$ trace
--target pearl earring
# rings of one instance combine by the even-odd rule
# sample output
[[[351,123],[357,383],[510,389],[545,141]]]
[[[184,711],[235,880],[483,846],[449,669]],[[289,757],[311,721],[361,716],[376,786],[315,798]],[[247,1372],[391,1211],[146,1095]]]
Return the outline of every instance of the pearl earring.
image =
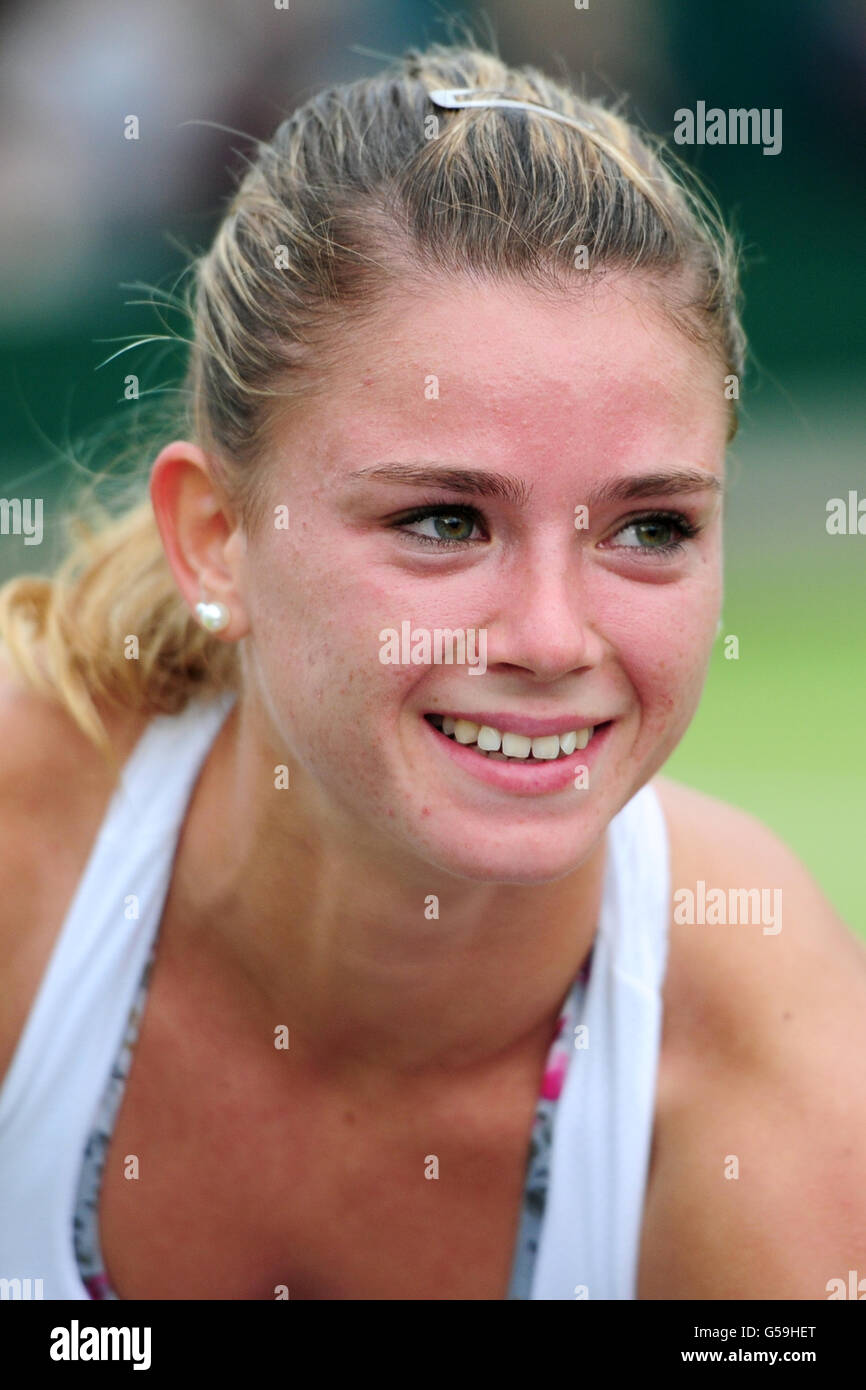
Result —
[[[230,611],[226,605],[218,601],[209,602],[201,601],[196,604],[195,611],[197,619],[204,628],[211,632],[218,632],[225,628],[230,622]]]

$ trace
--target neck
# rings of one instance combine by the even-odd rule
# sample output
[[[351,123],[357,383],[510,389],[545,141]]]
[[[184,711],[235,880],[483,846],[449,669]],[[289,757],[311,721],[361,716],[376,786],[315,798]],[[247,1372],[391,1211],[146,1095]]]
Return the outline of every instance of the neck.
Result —
[[[577,870],[553,883],[528,886],[470,882],[410,858],[395,864],[394,848],[359,842],[355,827],[337,827],[321,813],[316,786],[292,767],[292,797],[273,790],[273,769],[281,755],[261,739],[261,718],[240,701],[227,717],[193,794],[177,853],[171,891],[172,914],[191,953],[212,952],[227,975],[244,981],[244,1009],[271,1034],[278,1023],[290,1028],[291,1048],[317,1067],[345,1075],[374,1072],[390,1075],[482,1070],[547,1046],[559,1008],[594,940],[602,891],[605,852],[604,837]]]

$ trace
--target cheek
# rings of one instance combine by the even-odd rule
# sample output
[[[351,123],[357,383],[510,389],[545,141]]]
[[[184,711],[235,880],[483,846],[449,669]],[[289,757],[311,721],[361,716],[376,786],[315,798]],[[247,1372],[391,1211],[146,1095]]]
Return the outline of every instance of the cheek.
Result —
[[[360,582],[359,569],[345,555],[341,564],[321,550],[285,541],[272,548],[248,574],[246,598],[259,681],[282,737],[303,762],[314,752],[316,759],[354,761],[357,748],[371,749],[371,741],[383,737],[381,713],[389,707],[398,708],[418,679],[420,667],[382,663],[380,632],[413,614],[417,605],[401,600],[383,583]],[[295,747],[301,735],[308,754]],[[350,732],[364,730],[360,740]]]
[[[703,688],[716,635],[721,604],[719,588],[715,585],[686,586],[674,584],[657,593],[650,612],[644,606],[635,616],[640,620],[629,624],[629,635],[620,649],[623,665],[639,698],[646,727],[652,731],[682,733],[695,713]]]
[[[699,703],[705,680],[708,656],[693,651],[679,659],[673,658],[660,663],[648,670],[643,685],[639,690],[644,717],[645,729],[655,735],[662,734],[679,739],[693,718]]]

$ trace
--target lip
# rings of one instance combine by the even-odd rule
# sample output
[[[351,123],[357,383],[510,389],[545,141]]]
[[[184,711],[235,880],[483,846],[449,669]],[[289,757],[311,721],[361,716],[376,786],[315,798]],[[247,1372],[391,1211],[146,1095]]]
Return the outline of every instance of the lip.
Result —
[[[444,709],[434,709],[424,713],[445,717],[467,720],[480,726],[488,725],[503,733],[510,732],[535,737],[578,731],[606,722],[603,717],[577,716],[566,714],[543,718],[498,712],[468,713]]]
[[[590,768],[602,749],[615,722],[609,721],[593,735],[585,749],[575,751],[570,755],[545,762],[541,761],[529,765],[486,758],[473,751],[472,745],[462,745],[442,733],[422,715],[421,722],[441,751],[452,758],[455,763],[479,780],[497,789],[524,796],[534,796],[561,791],[567,787],[573,788],[575,768],[582,765]],[[536,721],[545,723],[549,726],[551,721]]]

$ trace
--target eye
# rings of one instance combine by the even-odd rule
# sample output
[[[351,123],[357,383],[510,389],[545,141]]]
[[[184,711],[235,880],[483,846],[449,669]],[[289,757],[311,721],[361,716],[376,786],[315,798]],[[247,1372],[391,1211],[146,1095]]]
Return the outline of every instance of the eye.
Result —
[[[468,542],[487,539],[484,535],[472,535],[476,527],[481,527],[482,518],[475,508],[440,504],[435,506],[418,509],[390,523],[390,527],[422,543],[440,548],[449,548],[466,545]],[[411,530],[417,526],[425,526],[428,530]]]
[[[683,541],[698,535],[700,528],[682,514],[657,512],[634,518],[616,532],[614,539],[631,535],[631,539],[619,541],[613,548],[625,548],[637,551],[657,553],[673,553],[683,549]]]

